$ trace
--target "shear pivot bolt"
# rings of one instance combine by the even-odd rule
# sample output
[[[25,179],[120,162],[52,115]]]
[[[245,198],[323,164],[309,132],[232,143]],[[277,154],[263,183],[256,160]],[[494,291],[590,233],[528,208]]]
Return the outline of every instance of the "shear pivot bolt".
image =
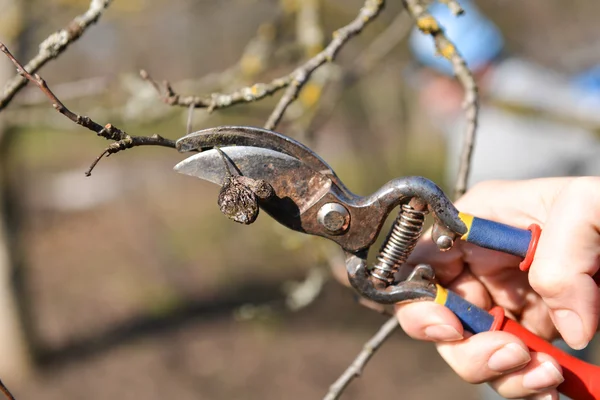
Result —
[[[347,230],[350,222],[350,216],[348,210],[340,204],[336,203],[327,203],[321,207],[318,213],[318,221],[330,234],[341,234]]]

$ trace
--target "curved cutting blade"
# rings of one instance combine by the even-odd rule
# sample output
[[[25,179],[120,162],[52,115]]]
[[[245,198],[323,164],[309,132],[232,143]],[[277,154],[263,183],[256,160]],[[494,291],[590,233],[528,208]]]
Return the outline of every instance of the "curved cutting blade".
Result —
[[[219,148],[225,155],[233,173],[254,179],[262,179],[269,183],[275,191],[275,196],[265,201],[260,203],[261,208],[281,223],[293,229],[302,231],[300,224],[299,216],[329,191],[332,183],[328,176],[315,171],[302,161],[287,154],[266,148],[247,146],[232,146]],[[217,150],[211,149],[194,155],[183,160],[174,167],[177,172],[196,177],[221,185],[228,174],[228,170],[224,160]]]
[[[273,131],[255,127],[243,126],[223,126],[206,129],[191,133],[177,140],[176,144],[178,151],[182,152],[207,149],[215,147],[234,146],[250,146],[270,149],[287,154],[303,162],[316,171],[326,175],[334,175],[333,171],[327,163],[311,150],[307,147],[291,138]]]

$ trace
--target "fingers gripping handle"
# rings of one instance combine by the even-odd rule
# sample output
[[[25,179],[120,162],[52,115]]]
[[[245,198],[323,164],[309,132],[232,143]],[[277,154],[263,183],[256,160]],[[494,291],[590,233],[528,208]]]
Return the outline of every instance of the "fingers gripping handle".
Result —
[[[527,230],[513,227],[508,225],[485,219],[479,218],[469,214],[463,213],[459,213],[459,217],[467,227],[467,231],[461,238],[461,239],[485,248],[500,251],[522,257],[524,258],[518,267],[523,271],[527,271],[532,263],[539,238],[541,234],[541,229],[539,225],[535,224],[530,225]]]
[[[600,367],[588,364],[564,352],[526,329],[516,322],[505,317],[503,308],[497,307],[488,312],[475,306],[455,293],[437,285],[437,294],[434,301],[449,308],[459,318],[465,329],[474,333],[497,330],[511,333],[521,339],[532,351],[545,353],[553,357],[562,367],[565,381],[558,387],[558,391],[575,400],[600,400]]]

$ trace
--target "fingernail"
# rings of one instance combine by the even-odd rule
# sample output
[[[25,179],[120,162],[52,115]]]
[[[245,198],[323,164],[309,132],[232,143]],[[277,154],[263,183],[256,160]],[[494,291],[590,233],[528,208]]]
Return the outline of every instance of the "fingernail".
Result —
[[[554,321],[564,340],[573,348],[577,350],[580,350],[584,348],[588,345],[588,341],[584,338],[583,325],[581,318],[573,311],[566,309],[560,309],[553,312]]]
[[[492,370],[499,372],[504,372],[527,364],[531,359],[529,352],[519,345],[515,343],[509,343],[494,352],[488,361],[488,367]]]
[[[463,337],[453,326],[444,324],[439,325],[432,325],[427,327],[424,332],[427,337],[435,341],[454,341],[462,339]]]
[[[525,388],[536,391],[546,389],[551,387],[555,387],[564,381],[563,377],[556,367],[551,362],[547,361],[524,375],[522,383]]]

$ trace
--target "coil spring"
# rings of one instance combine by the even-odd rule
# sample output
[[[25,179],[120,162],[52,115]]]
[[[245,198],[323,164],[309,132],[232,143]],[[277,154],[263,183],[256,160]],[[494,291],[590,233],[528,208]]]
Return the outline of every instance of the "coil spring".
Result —
[[[416,210],[408,204],[404,204],[379,253],[376,263],[371,271],[371,275],[389,285],[393,282],[395,274],[411,253],[421,235],[424,223],[426,211],[422,211]]]

